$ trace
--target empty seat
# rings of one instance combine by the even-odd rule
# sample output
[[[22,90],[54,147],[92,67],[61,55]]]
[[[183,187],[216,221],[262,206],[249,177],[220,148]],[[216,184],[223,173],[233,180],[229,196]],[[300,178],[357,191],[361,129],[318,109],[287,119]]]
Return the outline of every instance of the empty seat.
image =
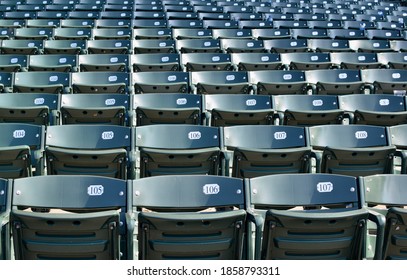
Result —
[[[407,70],[401,69],[367,69],[362,71],[362,79],[370,91],[370,93],[381,94],[379,93],[398,95],[406,95],[406,90]]]
[[[283,53],[281,56],[282,65],[283,63],[287,69],[294,70],[303,70],[324,69],[329,69],[332,64],[330,60],[330,53]]]
[[[352,176],[364,176],[376,174],[384,174],[393,173],[393,159],[397,148],[390,143],[390,138],[385,127],[380,126],[360,125],[322,125],[310,127],[310,143],[317,156],[317,172],[324,173],[340,174]]]
[[[381,63],[378,60],[376,53],[368,53],[356,52],[358,53],[350,52],[341,52],[337,53],[331,53],[331,58],[332,64],[336,67],[344,69],[364,69],[377,68],[381,67]]]
[[[134,40],[133,43],[133,50],[135,54],[144,53],[174,53],[175,51],[175,41],[173,40],[167,40],[147,39],[142,39],[138,40]]]
[[[13,88],[13,92],[25,92],[48,93],[52,93],[56,94],[63,93],[70,93],[70,77],[69,73],[55,72],[36,72],[30,71],[32,72],[19,72],[15,73],[14,77]]]
[[[350,52],[351,50],[349,46],[349,41],[345,39],[309,39],[308,42],[308,48],[316,52]]]
[[[224,128],[224,145],[226,149],[226,167],[228,172],[231,167],[231,176],[241,178],[250,178],[272,174],[287,173],[305,173],[310,172],[311,154],[311,148],[307,140],[307,132],[305,128],[301,127],[288,126],[252,125],[242,125],[240,126],[232,126]]]
[[[189,84],[189,74],[185,72],[171,71],[161,71],[159,72],[140,72],[132,74],[132,85],[134,88],[134,94],[147,93],[190,93]]]
[[[121,217],[126,211],[126,181],[93,176],[81,176],[43,176],[26,179],[19,179],[14,181],[15,192],[19,195],[13,195],[10,219],[13,226],[13,238],[15,258],[21,260],[57,259],[62,260],[70,259],[74,260],[95,259],[99,260],[120,259],[120,253],[124,248],[120,248],[120,236],[126,230]],[[36,209],[48,209],[52,212],[22,210],[23,207],[30,207]]]
[[[252,30],[252,37],[256,39],[262,40],[279,39],[287,39],[291,38],[291,36],[290,29],[286,28],[273,29],[271,28],[258,28]]]
[[[43,47],[43,40],[28,40],[22,39],[20,40],[3,40],[1,43],[1,52],[4,54],[15,54],[28,55],[41,54]]]
[[[132,45],[131,40],[113,40],[108,39],[104,40],[88,40],[87,42],[87,46],[88,54],[128,54],[133,51],[132,50]]]
[[[377,53],[378,62],[385,67],[389,68],[398,69],[407,69],[407,55],[404,54],[406,53],[400,52],[384,52],[382,53]]]
[[[137,54],[131,55],[130,60],[131,66],[134,72],[158,71],[176,71],[180,70],[180,58],[179,54],[173,53],[156,53],[152,54]]]
[[[90,40],[92,37],[92,28],[86,27],[70,27],[65,28],[59,27],[61,28],[55,28],[54,31],[54,38],[57,40]]]
[[[26,55],[10,54],[2,54],[0,57],[0,71],[3,72],[16,72],[25,71],[27,70],[28,60],[28,56]]]
[[[69,28],[83,28],[83,27],[87,28],[91,28],[95,27],[95,20],[91,19],[84,18],[82,19],[66,19],[66,18],[60,20],[60,27]]]
[[[303,38],[304,39],[327,39],[329,38],[327,29],[318,28],[300,29],[296,29],[298,28],[294,29],[291,29],[292,34],[292,38],[299,39]]]
[[[77,56],[72,54],[44,54],[40,55],[29,55],[28,70],[31,71],[39,71],[60,72],[74,72],[78,70],[77,65]]]
[[[252,39],[251,29],[213,29],[212,32],[213,35],[211,36],[215,39]]]
[[[10,193],[12,190],[9,185],[9,181],[4,179],[0,179],[0,237],[0,260],[10,260],[11,256],[11,241],[9,237],[11,233],[10,231],[9,214],[11,206],[9,201]]]
[[[226,126],[252,124],[272,124],[274,120],[274,110],[269,96],[252,95],[242,94],[212,94],[204,96],[204,108],[206,116],[206,124],[212,126],[222,127]]]
[[[200,53],[205,52],[218,53],[222,52],[219,39],[183,39],[181,40],[177,40],[176,42],[176,46],[177,50],[181,53],[191,53],[196,52]]]
[[[352,50],[358,52],[371,52],[375,53],[382,52],[389,52],[393,51],[388,40],[382,39],[372,39],[368,40],[349,40],[349,45]]]
[[[45,143],[45,150],[47,166],[47,175],[94,175],[114,178],[125,179],[133,177],[133,169],[131,160],[129,158],[131,151],[131,132],[130,128],[116,125],[92,125],[73,124],[69,125],[48,126],[47,130],[47,137]]]
[[[89,54],[87,55],[78,55],[78,65],[81,72],[95,72],[99,71],[108,72],[130,72],[130,62],[129,55],[125,54]]]
[[[43,40],[52,39],[53,35],[53,28],[49,27],[44,28],[40,27],[23,27],[21,28],[16,28],[14,32],[14,38],[16,39],[31,40]]]
[[[343,39],[355,41],[362,41],[357,39],[366,39],[365,35],[364,30],[350,29],[329,29],[328,32],[329,37],[332,39]]]
[[[44,156],[43,158],[44,149],[45,127],[40,125],[36,125],[20,123],[0,123],[1,134],[0,141],[0,178],[12,178],[27,177],[35,175],[40,175],[44,174]]]
[[[103,40],[107,39],[114,40],[130,40],[132,37],[132,33],[131,29],[127,28],[97,28],[93,30],[93,39],[96,40]]]
[[[118,18],[114,17],[116,18],[106,18],[96,19],[95,22],[95,27],[98,28],[128,28],[132,27],[132,23],[130,19],[122,18]]]
[[[201,38],[202,39],[212,39],[213,37],[213,30],[203,29],[198,29],[192,28],[194,29],[186,28],[178,28],[173,30],[173,38],[177,40],[190,39],[197,39]]]
[[[165,125],[158,124],[138,127],[135,130],[135,144],[139,154],[140,162],[140,178],[161,175],[189,174],[200,175],[198,174],[223,175],[222,164],[222,155],[220,147],[221,142],[219,128],[196,125],[181,124]]]
[[[400,96],[377,94],[372,94],[366,95],[362,94],[360,95],[348,95],[339,97],[339,106],[350,116],[350,123],[357,124],[363,124],[385,126],[390,126],[400,124],[407,123],[407,114],[405,101],[404,97]]]
[[[162,28],[156,27],[154,28],[137,28],[133,29],[133,36],[135,40],[148,40],[146,39],[155,40],[171,40],[172,38],[172,29],[168,28]]]
[[[185,71],[189,72],[196,71],[226,71],[233,70],[233,65],[231,61],[231,54],[213,53],[188,53],[181,55],[181,63]]]
[[[378,216],[378,220],[382,220],[382,226],[372,227],[368,232],[368,249],[372,248],[370,254],[373,259],[393,260],[405,260],[405,245],[403,241],[406,235],[405,233],[406,225],[405,221],[406,213],[405,206],[407,205],[405,189],[406,175],[394,174],[387,174],[383,175],[377,175],[361,177],[361,181],[364,187],[365,202],[372,215]]]
[[[200,94],[209,94],[226,93],[231,94],[242,93],[247,94],[251,92],[251,87],[249,83],[248,78],[247,72],[239,71],[240,72],[232,71],[199,71],[197,72],[191,72],[191,84],[193,88],[191,91]]]
[[[131,90],[130,85],[130,77],[129,73],[117,72],[77,72],[71,74],[72,82],[72,89],[73,93],[94,93],[92,94],[106,93],[127,94]]]
[[[291,70],[287,71],[281,70],[276,71],[276,70],[271,71],[269,70],[264,70],[260,71],[249,71],[249,82],[253,87],[255,92],[258,94],[279,95],[284,94],[301,94],[305,93],[307,85],[305,78],[305,72],[300,70]]]
[[[13,93],[0,94],[0,122],[5,123],[24,123],[48,126],[46,125],[54,124],[57,120],[58,99],[58,95],[54,94],[38,93],[21,93],[17,94]]]
[[[249,53],[258,52],[262,53],[266,52],[266,48],[265,48],[262,40],[248,39],[239,39],[233,38],[235,39],[221,39],[221,48],[227,53]]]
[[[135,112],[135,125],[138,126],[156,124],[195,124],[197,125],[202,124],[202,103],[201,96],[197,95],[180,93],[156,93],[154,94],[135,94],[132,99],[132,106]]]
[[[44,54],[76,54],[85,53],[87,49],[86,42],[85,40],[48,40],[44,41]]]
[[[284,125],[309,126],[313,125],[334,124],[341,124],[344,118],[344,110],[340,108],[337,96],[319,95],[320,96],[310,95],[275,95],[272,97],[273,103],[273,107],[277,112],[279,116],[279,122]]]
[[[131,237],[134,259],[149,260],[195,260],[199,259],[212,260],[220,259],[232,260],[245,259],[243,251],[245,236],[244,230],[246,223],[246,214],[244,210],[243,185],[240,179],[206,175],[202,176],[175,175],[146,178],[133,181],[132,192],[132,211],[131,215],[132,223],[138,225]],[[209,194],[212,199],[207,199]],[[166,187],[162,188],[163,183]]]
[[[270,52],[280,53],[289,52],[307,52],[308,50],[308,44],[307,39],[293,39],[289,38],[291,39],[279,39],[263,40],[265,49],[270,50]]]
[[[254,240],[249,238],[253,248],[249,253],[253,254],[255,259],[267,259],[326,260],[361,259],[365,258],[364,247],[366,226],[369,216],[368,211],[364,208],[361,191],[357,179],[349,176],[326,174],[281,174],[250,179],[246,189],[246,196],[249,219],[254,224],[249,224],[248,229],[254,233]]]
[[[345,69],[323,69],[321,70],[312,70],[305,73],[307,83],[311,86],[313,94],[343,95],[348,94],[355,94],[362,93],[365,85],[362,80],[362,76],[359,70]]]
[[[128,95],[120,94],[66,94],[61,96],[61,103],[59,107],[61,123],[64,124],[95,124],[118,125],[128,125],[129,123],[130,100]]]
[[[12,87],[14,74],[12,73],[2,72],[4,73],[0,73],[0,92],[12,92]]]
[[[282,65],[281,58],[280,54],[274,53],[232,53],[231,56],[232,62],[239,71],[246,71],[269,70],[275,70],[282,69]]]

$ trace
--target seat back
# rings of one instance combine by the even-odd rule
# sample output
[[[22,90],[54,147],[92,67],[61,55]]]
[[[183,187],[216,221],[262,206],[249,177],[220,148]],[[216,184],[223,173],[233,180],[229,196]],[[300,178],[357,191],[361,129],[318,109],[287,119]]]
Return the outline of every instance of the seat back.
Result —
[[[126,181],[101,177],[80,175],[82,176],[41,176],[14,180],[12,203],[12,208],[10,217],[13,235],[15,258],[21,260],[57,259],[61,260],[108,259],[120,259],[120,235],[126,232],[122,217],[126,211]]]
[[[125,125],[129,124],[130,99],[128,95],[122,94],[67,94],[61,96],[61,103],[59,108],[61,121],[62,124],[95,124],[118,125]]]
[[[69,73],[53,72],[18,72],[14,74],[14,78],[13,91],[15,92],[48,93],[61,94],[70,92],[70,81],[71,81]]]
[[[284,174],[252,178],[247,181],[246,194],[248,213],[255,218],[255,228],[249,227],[249,234],[255,232],[254,247],[250,245],[253,240],[249,238],[249,247],[254,249],[255,259],[305,259],[312,260],[335,259],[363,259],[363,252],[364,236],[368,215],[367,210],[362,208],[361,197],[358,181],[355,177],[327,174],[317,174]]]
[[[359,70],[345,69],[323,69],[321,70],[317,70],[307,71],[305,75],[306,76],[306,80],[312,88],[312,94],[335,95],[358,94],[363,92],[364,84],[362,80],[362,76]]]
[[[185,72],[171,71],[169,72],[165,71],[144,72],[133,73],[132,78],[132,84],[134,88],[134,92],[137,94],[144,93],[189,93],[189,74]]]
[[[0,179],[0,260],[9,260],[11,256],[10,253],[10,232],[9,217],[11,205],[10,200],[10,191],[11,189],[9,185],[9,181],[5,179]]]
[[[377,228],[368,232],[369,241],[371,241],[371,245],[381,246],[378,251],[376,248],[374,257],[375,259],[396,260],[406,259],[405,251],[407,246],[404,241],[406,236],[407,225],[406,221],[407,217],[407,212],[405,208],[407,204],[405,183],[407,179],[406,175],[396,174],[386,174],[384,175],[378,175],[361,177],[360,180],[363,184],[366,204],[373,211],[385,217],[384,229]]]
[[[44,160],[43,156],[45,135],[45,127],[43,126],[20,123],[1,123],[0,128],[2,132],[0,135],[0,178],[13,178],[26,177],[34,175],[42,175],[44,171]]]
[[[52,126],[48,127],[45,151],[47,163],[47,171],[49,175],[78,175],[82,174],[103,176],[124,179],[128,176],[131,178],[131,163],[128,158],[131,148],[131,130],[127,127],[112,125],[75,125]]]
[[[72,87],[73,93],[91,93],[95,94],[104,93],[108,93],[127,94],[130,89],[130,77],[129,73],[117,72],[77,72],[72,74]]]
[[[291,70],[285,71],[281,70],[277,71],[262,70],[260,71],[252,71],[248,72],[250,84],[254,86],[257,94],[279,95],[288,94],[301,94],[305,93],[306,88],[307,84],[305,80],[305,72],[300,70]]]
[[[97,71],[112,72],[129,72],[130,68],[130,62],[129,55],[123,54],[90,54],[88,55],[80,55],[78,61],[78,65],[81,72],[93,72]]]
[[[224,145],[230,155],[227,156],[227,162],[226,167],[231,167],[233,177],[244,178],[249,178],[272,174],[283,173],[305,173],[310,171],[311,148],[308,143],[306,129],[302,127],[284,126],[256,125],[243,125],[243,126],[224,127]]]
[[[382,94],[405,95],[406,91],[405,87],[407,79],[407,70],[403,69],[366,69],[361,71],[362,77],[363,82],[370,88],[370,93]]]
[[[139,252],[138,258],[144,260],[204,259],[211,260],[222,259],[233,260],[242,259],[245,234],[246,214],[244,210],[244,193],[242,180],[228,177],[205,175],[175,175],[140,179],[133,181],[132,195],[133,217],[138,223],[138,236],[134,235],[134,241],[138,240],[138,246],[134,246],[135,260]]]
[[[195,125],[177,124],[172,125],[152,125],[137,127],[135,130],[135,144],[140,154],[140,177],[145,177],[161,175],[180,174],[207,174],[216,175],[221,174],[220,167],[221,169],[222,155],[220,150],[221,144],[220,133],[218,128]]]
[[[310,127],[310,142],[312,147],[320,156],[318,160],[321,166],[319,172],[326,173],[340,174],[354,176],[364,176],[376,174],[382,174],[393,173],[393,159],[397,148],[390,143],[388,130],[384,127],[379,126],[361,125],[323,125],[319,126]]]
[[[154,94],[137,94],[132,97],[132,102],[135,113],[135,122],[137,126],[156,124],[194,124],[199,125],[202,121],[202,103],[201,96],[197,95],[177,93],[156,93]]]

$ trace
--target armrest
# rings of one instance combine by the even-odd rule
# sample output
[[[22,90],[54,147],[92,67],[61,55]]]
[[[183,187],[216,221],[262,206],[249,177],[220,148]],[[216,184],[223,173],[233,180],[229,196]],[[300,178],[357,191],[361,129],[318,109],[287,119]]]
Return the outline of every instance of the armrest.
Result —
[[[384,238],[385,224],[385,217],[381,214],[374,211],[369,210],[369,220],[370,220],[376,224],[377,228],[375,251],[374,258],[375,260],[382,259]]]

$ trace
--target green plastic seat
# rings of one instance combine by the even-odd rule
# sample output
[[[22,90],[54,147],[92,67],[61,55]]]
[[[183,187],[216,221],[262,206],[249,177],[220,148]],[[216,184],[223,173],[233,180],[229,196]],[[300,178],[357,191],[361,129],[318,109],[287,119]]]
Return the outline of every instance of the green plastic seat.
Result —
[[[11,237],[9,218],[11,205],[10,198],[11,185],[8,180],[4,179],[0,179],[0,260],[10,260],[11,256],[11,248],[10,235]]]
[[[205,175],[172,175],[139,179],[132,181],[132,206],[131,219],[138,223],[138,233],[132,231],[127,235],[133,239],[133,258],[143,260],[239,260],[244,258],[243,251],[245,234],[246,214],[244,207],[244,193],[242,180],[228,177]],[[142,208],[148,210],[143,212]]]
[[[274,109],[278,112],[280,123],[284,125],[307,126],[329,124],[341,124],[344,118],[344,110],[339,108],[340,107],[337,96],[320,95],[273,95],[272,97]]]
[[[254,233],[254,238],[248,238],[249,253],[254,259],[271,260],[342,260],[347,259],[356,260],[365,259],[364,251],[365,233],[369,216],[368,210],[363,207],[362,194],[356,177],[331,174],[317,174],[286,174],[265,176],[251,179],[246,182],[246,194],[248,218],[251,222],[248,227],[248,236]]]
[[[240,71],[247,71],[268,70],[277,70],[282,69],[282,66],[280,54],[272,53],[232,53],[231,56],[232,62],[236,67]]]
[[[0,178],[14,178],[27,177],[35,175],[42,175],[44,172],[44,155],[45,128],[44,126],[19,123],[0,123],[0,129],[2,133],[0,135]]]
[[[96,125],[72,124],[68,125],[51,126],[47,128],[47,135],[45,143],[45,151],[48,175],[94,175],[122,179],[132,178],[132,162],[130,158],[131,150],[131,132],[130,128],[116,125]]]
[[[179,71],[181,67],[180,66],[180,58],[179,54],[171,53],[155,53],[153,54],[137,54],[131,55],[130,60],[131,65],[134,72],[165,71],[169,72],[172,71]]]
[[[44,54],[74,54],[72,55],[78,54],[85,53],[87,48],[85,40],[75,40],[68,39],[70,40],[48,40],[44,41]]]
[[[25,71],[27,70],[28,62],[28,56],[26,55],[10,54],[2,54],[0,57],[0,71],[3,72],[16,72]]]
[[[125,126],[129,124],[130,99],[128,95],[116,94],[67,94],[61,96],[61,103],[59,108],[61,121],[62,124],[94,124],[117,125]]]
[[[70,93],[70,73],[56,72],[30,71],[32,72],[17,72],[14,76],[13,91],[20,93],[26,92],[37,93],[44,93],[55,94]]]
[[[78,55],[78,65],[81,72],[95,72],[99,71],[108,72],[129,72],[130,69],[129,64],[130,58],[129,60],[129,55],[125,54],[90,54],[86,55]]]
[[[407,212],[405,208],[407,204],[405,183],[407,182],[407,176],[404,174],[386,174],[382,175],[377,175],[361,177],[360,180],[363,184],[366,204],[372,214],[378,215],[383,221],[382,226],[372,226],[368,228],[367,237],[368,235],[367,252],[372,259],[395,260],[403,260],[407,259],[405,242],[407,226],[406,222]]]
[[[387,94],[398,95],[405,96],[407,89],[406,81],[407,81],[407,69],[366,69],[361,71],[362,77],[362,81],[366,84],[370,91],[370,93],[379,94]]]
[[[111,40],[107,39],[103,40],[102,39],[100,40],[88,40],[87,43],[87,49],[89,54],[129,54],[131,50],[131,40]]]
[[[318,95],[338,95],[357,94],[364,93],[365,82],[362,79],[361,71],[352,69],[323,69],[317,70],[306,71],[305,76],[307,82],[312,93]]]
[[[185,72],[175,71],[154,71],[150,72],[138,72],[132,74],[132,84],[134,88],[134,94],[155,93],[189,93],[189,73]]]
[[[204,107],[206,122],[207,125],[221,127],[225,126],[259,124],[260,125],[273,124],[274,120],[274,112],[271,100],[269,96],[241,94],[209,94],[204,96]]]
[[[72,73],[71,77],[72,81],[72,87],[73,93],[88,93],[97,94],[104,93],[127,94],[130,89],[129,87],[130,77],[129,73],[109,71],[110,72],[80,72]]]
[[[33,40],[25,39],[17,40],[13,40],[9,39],[11,40],[3,40],[1,43],[1,52],[4,54],[11,54],[30,55],[41,54],[41,53],[43,49],[43,40]]]
[[[154,94],[136,94],[132,97],[132,101],[135,117],[135,125],[139,126],[157,124],[195,124],[197,125],[202,124],[202,103],[201,96],[197,95],[177,93],[156,93]]]
[[[307,140],[307,131],[304,127],[284,126],[258,125],[243,125],[239,126],[224,127],[224,142],[226,158],[226,167],[231,169],[231,176],[241,178],[249,178],[273,174],[284,173],[305,173],[310,172],[311,156],[311,148]]]
[[[230,54],[205,53],[189,53],[181,55],[181,63],[186,72],[197,71],[226,71],[233,70],[233,67]]]
[[[248,94],[251,92],[251,85],[249,84],[248,73],[243,71],[198,71],[196,72],[191,72],[191,86],[194,88],[191,90],[197,94],[220,94],[224,93],[231,94],[235,94],[239,93]]]
[[[44,54],[40,55],[29,55],[28,71],[39,71],[60,72],[75,72],[78,70],[77,65],[77,56],[72,54]]]
[[[218,128],[198,125],[179,124],[167,125],[162,125],[158,124],[138,127],[135,130],[135,143],[140,163],[140,177],[148,177],[162,175],[193,174],[199,175],[200,174],[219,175],[223,173],[222,166],[223,159],[220,147],[220,133]]]
[[[83,175],[79,176],[40,176],[27,179],[18,179],[14,181],[11,213],[10,218],[12,227],[15,260],[115,260],[120,259],[121,249],[121,239],[125,233],[125,223],[121,223],[126,209],[127,181],[103,177]]]
[[[24,123],[48,126],[46,125],[55,124],[57,121],[57,114],[59,99],[58,95],[38,93],[6,93],[0,95],[0,123]]]
[[[310,143],[317,157],[317,172],[347,175],[352,176],[366,176],[376,174],[388,174],[394,172],[394,167],[393,160],[396,153],[396,146],[391,143],[386,127],[381,126],[361,125],[321,125],[319,126],[313,126],[309,128],[310,134]]]
[[[307,87],[307,83],[305,79],[305,71],[299,70],[261,70],[259,71],[249,71],[248,74],[250,83],[258,95],[272,95],[295,94],[304,94]]]

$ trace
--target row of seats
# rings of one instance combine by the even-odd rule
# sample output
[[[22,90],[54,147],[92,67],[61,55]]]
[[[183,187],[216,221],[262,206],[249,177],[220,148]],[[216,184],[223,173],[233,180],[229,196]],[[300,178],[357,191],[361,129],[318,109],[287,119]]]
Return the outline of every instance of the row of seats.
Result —
[[[177,93],[162,93],[129,95],[107,94],[70,94],[58,95],[43,93],[5,93],[0,95],[0,123],[23,123],[41,125],[92,124],[119,125],[131,127],[158,124],[189,124],[219,127],[238,125],[279,125],[306,126],[330,124],[361,124],[390,126],[407,123],[407,113],[405,97],[400,96],[377,94],[355,94],[339,96],[331,95],[277,95],[271,96],[263,95],[229,94],[197,95]]]
[[[12,73],[0,72],[0,92],[29,93],[51,93],[55,94],[72,93],[90,93],[94,94],[107,93],[125,94],[170,93],[217,94],[221,93],[230,94],[247,94],[270,95],[293,94],[340,95],[366,93],[382,94],[405,95],[406,90],[407,70],[403,69],[324,69],[320,70],[274,70],[252,71],[195,71],[191,72],[171,71],[160,71],[129,73],[119,72],[78,72],[70,73],[43,71],[21,72]]]
[[[405,259],[406,213],[402,206],[407,206],[406,175],[395,174],[355,177],[331,174],[281,174],[243,180],[235,178],[205,175],[160,176],[129,181],[93,176],[44,176],[0,181],[0,259],[139,259],[144,260],[211,259],[306,259],[311,260],[334,259]],[[9,243],[13,236],[13,246]]]
[[[145,54],[83,54],[79,55],[71,54],[54,54],[30,55],[4,54],[0,56],[0,72],[52,71],[57,72],[140,72],[165,71],[182,71],[186,72],[203,71],[228,71],[233,70],[244,71],[267,70],[302,70],[327,69],[363,69],[382,68],[405,69],[407,65],[407,55],[401,52],[366,53],[340,52],[320,52],[316,53],[303,52],[299,53],[274,53],[270,54],[258,53],[205,53],[169,54],[165,53]]]
[[[325,125],[308,127],[259,125],[245,125],[218,128],[198,125],[149,125],[133,128],[109,125],[73,125],[49,126],[46,131],[44,126],[10,123],[1,123],[1,178],[14,178],[43,175],[86,174],[118,178],[122,179],[177,174],[201,174],[224,175],[241,178],[257,177],[262,175],[288,173],[331,173],[357,176],[393,173],[407,173],[406,139],[407,129],[406,124],[388,127],[365,125]],[[401,158],[401,169],[395,169],[395,157]]]
[[[331,39],[283,38],[290,37],[290,30],[276,30],[268,29],[264,36],[276,36],[277,39],[254,40],[250,39],[213,39],[207,38],[183,39],[177,40],[162,38],[172,36],[168,33],[160,33],[164,30],[142,29],[141,39],[131,40],[114,39],[88,40],[80,35],[75,30],[73,35],[62,40],[33,40],[23,39],[17,40],[5,39],[0,42],[0,50],[2,54],[26,55],[57,54],[149,54],[162,53],[167,54],[176,53],[180,54],[195,53],[278,53],[309,52],[357,52],[361,53],[404,52],[407,48],[405,40],[372,39],[368,40],[358,39],[353,40],[352,37],[338,37]],[[301,35],[307,37],[306,32]],[[313,37],[312,33],[309,37]]]

